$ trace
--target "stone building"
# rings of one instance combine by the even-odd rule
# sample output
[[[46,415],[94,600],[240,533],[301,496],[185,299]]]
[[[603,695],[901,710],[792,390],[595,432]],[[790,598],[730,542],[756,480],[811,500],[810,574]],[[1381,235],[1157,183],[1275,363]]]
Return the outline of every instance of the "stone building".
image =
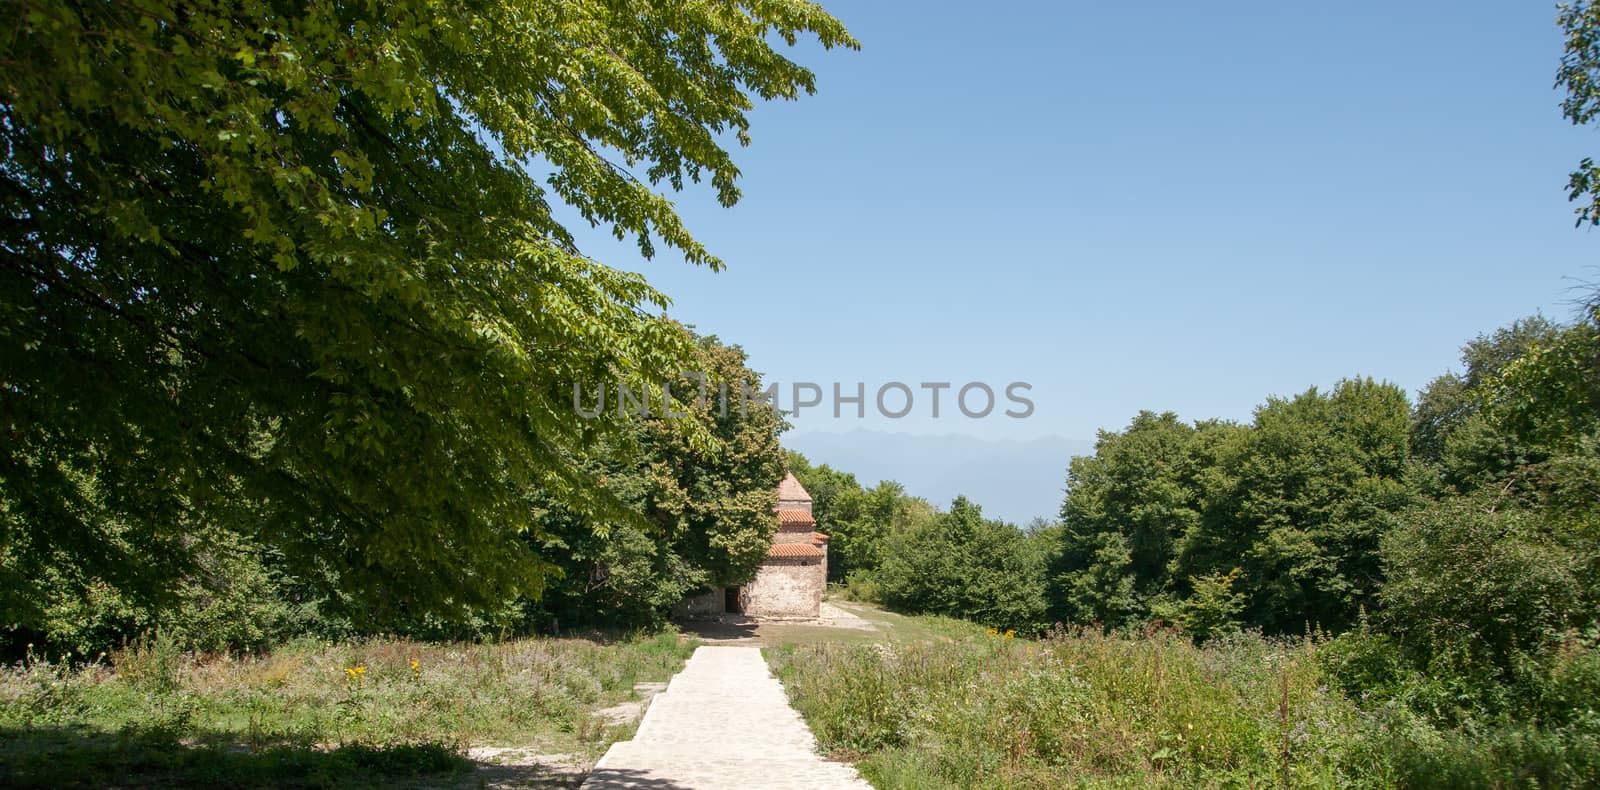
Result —
[[[776,512],[780,528],[773,535],[767,558],[747,584],[718,589],[687,599],[674,609],[674,614],[683,617],[712,617],[727,614],[738,614],[770,619],[816,619],[820,614],[820,604],[826,585],[828,536],[816,531],[811,497],[791,473],[779,485]]]

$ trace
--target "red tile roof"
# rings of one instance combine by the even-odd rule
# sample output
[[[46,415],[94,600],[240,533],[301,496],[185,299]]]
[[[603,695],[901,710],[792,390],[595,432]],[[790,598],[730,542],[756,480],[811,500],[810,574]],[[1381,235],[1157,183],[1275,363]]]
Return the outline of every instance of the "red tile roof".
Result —
[[[824,552],[816,546],[808,543],[780,543],[769,546],[768,558],[781,558],[785,559],[798,558],[819,558],[824,556]]]
[[[814,531],[812,534],[813,541],[826,541],[830,539],[830,536],[826,534]]]
[[[815,522],[811,514],[802,510],[781,509],[777,511],[780,526],[813,526]]]

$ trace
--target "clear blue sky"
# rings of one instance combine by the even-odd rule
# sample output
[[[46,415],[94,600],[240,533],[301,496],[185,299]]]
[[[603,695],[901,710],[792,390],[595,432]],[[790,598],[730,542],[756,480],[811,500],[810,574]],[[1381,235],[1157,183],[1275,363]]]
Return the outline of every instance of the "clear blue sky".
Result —
[[[861,52],[796,50],[818,75],[818,94],[798,102],[764,105],[753,115],[753,147],[738,152],[745,200],[724,211],[702,187],[676,198],[691,228],[731,265],[721,274],[691,267],[671,253],[650,261],[598,234],[584,237],[586,251],[615,266],[643,271],[675,300],[670,315],[745,346],[754,367],[779,381],[1029,381],[1038,411],[1028,420],[925,419],[837,421],[817,410],[795,421],[803,430],[883,429],[1005,438],[1049,434],[1090,439],[1098,428],[1119,428],[1140,408],[1243,419],[1269,394],[1289,394],[1359,373],[1417,389],[1456,364],[1461,342],[1534,311],[1569,318],[1572,277],[1593,278],[1600,235],[1574,228],[1565,177],[1583,155],[1600,152],[1600,134],[1564,122],[1553,80],[1561,45],[1554,6],[1539,2],[1195,3],[1191,2],[907,3],[839,0],[825,3],[864,44]]]

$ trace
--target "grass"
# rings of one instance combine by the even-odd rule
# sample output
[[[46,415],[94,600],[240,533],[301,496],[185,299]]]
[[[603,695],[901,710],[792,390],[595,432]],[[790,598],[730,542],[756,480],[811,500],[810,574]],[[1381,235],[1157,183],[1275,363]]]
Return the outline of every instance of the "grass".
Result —
[[[1555,787],[1600,785],[1600,747],[1592,730],[1550,731],[1510,722],[1444,731],[1396,707],[1366,708],[1329,687],[1313,640],[1275,640],[1240,634],[1199,647],[1168,631],[1124,635],[1072,632],[1037,641],[981,633],[933,640],[903,640],[882,645],[825,643],[779,646],[765,653],[826,752],[856,762],[865,777],[879,788],[997,787],[1001,788],[1092,787]]]
[[[824,644],[843,645],[866,645],[958,639],[983,633],[984,629],[964,620],[934,616],[908,616],[886,611],[873,604],[829,598],[828,603],[862,619],[873,627],[866,629],[810,624],[799,622],[768,621],[759,623],[729,624],[703,621],[686,623],[688,629],[709,640],[729,640],[775,647]]]
[[[494,644],[434,644],[382,639],[345,645],[299,640],[260,656],[199,658],[183,654],[163,639],[146,640],[112,656],[109,664],[68,666],[35,659],[0,670],[0,785],[24,787],[129,787],[233,785],[251,787],[378,787],[431,776],[429,786],[471,780],[468,747],[503,745],[591,760],[611,742],[629,736],[632,725],[614,725],[595,711],[633,698],[635,683],[664,680],[677,671],[694,647],[670,633],[651,638],[605,639],[530,639]]]

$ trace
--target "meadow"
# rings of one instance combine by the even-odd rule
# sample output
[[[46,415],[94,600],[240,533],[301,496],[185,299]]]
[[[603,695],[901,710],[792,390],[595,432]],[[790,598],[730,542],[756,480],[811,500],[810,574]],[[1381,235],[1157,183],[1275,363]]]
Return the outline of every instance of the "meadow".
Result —
[[[975,628],[962,638],[883,645],[789,645],[766,651],[771,664],[828,754],[856,762],[863,775],[878,788],[1215,787],[1575,787],[1600,785],[1600,731],[1591,724],[1541,729],[1528,724],[1474,721],[1450,728],[1433,723],[1396,701],[1345,695],[1329,668],[1339,651],[1325,638],[1276,639],[1241,632],[1200,645],[1167,629],[1105,634],[1092,630],[1057,630],[1040,640]]]
[[[294,787],[482,786],[498,776],[541,786],[539,760],[527,760],[520,772],[495,771],[492,747],[516,747],[516,754],[575,766],[574,782],[610,742],[630,736],[633,724],[600,714],[605,708],[635,699],[635,684],[665,680],[678,670],[694,646],[672,632],[650,637],[515,640],[495,644],[431,643],[397,639],[374,639],[345,643],[298,639],[258,655],[195,655],[158,636],[142,639],[99,662],[55,662],[36,656],[0,670],[0,785],[11,787],[154,787],[187,786]]]

